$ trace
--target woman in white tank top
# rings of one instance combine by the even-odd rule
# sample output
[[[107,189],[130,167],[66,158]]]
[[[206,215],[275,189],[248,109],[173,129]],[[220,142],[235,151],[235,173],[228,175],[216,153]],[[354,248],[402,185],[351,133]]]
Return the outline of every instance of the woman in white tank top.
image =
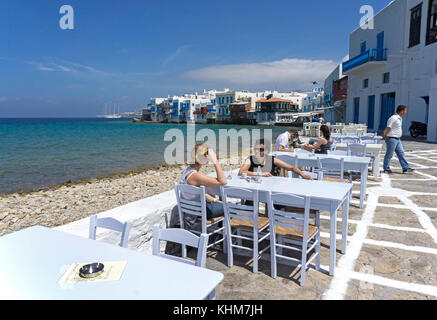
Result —
[[[186,184],[198,187],[202,186],[209,187],[219,187],[227,184],[226,178],[216,156],[215,152],[205,144],[197,144],[193,151],[193,159],[195,159],[195,163],[187,167],[184,171],[181,177],[180,184]],[[207,205],[207,218],[210,219],[215,217],[224,216],[223,203],[214,197],[206,193]],[[217,176],[217,178],[213,178],[199,172],[202,166],[208,163],[209,161],[214,165]],[[184,199],[194,201],[200,201],[199,196],[197,195],[184,194],[180,194]]]

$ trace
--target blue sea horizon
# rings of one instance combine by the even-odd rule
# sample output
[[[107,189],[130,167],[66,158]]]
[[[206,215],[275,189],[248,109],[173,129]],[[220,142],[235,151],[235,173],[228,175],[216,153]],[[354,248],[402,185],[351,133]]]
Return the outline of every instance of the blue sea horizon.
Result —
[[[32,191],[69,182],[75,182],[122,173],[142,168],[152,168],[165,164],[164,157],[164,151],[171,142],[164,141],[165,132],[169,129],[178,128],[186,133],[186,125],[168,124],[129,123],[131,119],[78,118],[0,118],[0,194],[10,194],[21,190]],[[221,129],[260,129],[260,127],[252,126],[212,125],[196,125],[196,131],[207,128],[217,132]],[[273,137],[286,130],[286,128],[273,128]]]

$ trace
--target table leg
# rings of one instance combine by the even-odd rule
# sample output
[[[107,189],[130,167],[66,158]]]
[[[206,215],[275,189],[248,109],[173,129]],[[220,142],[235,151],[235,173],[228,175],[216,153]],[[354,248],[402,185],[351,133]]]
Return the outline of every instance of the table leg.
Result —
[[[330,260],[329,273],[332,277],[334,274],[335,265],[336,259],[336,221],[337,209],[334,203],[335,202],[331,202],[330,219]]]
[[[380,161],[381,161],[380,157],[380,153],[379,151],[375,153],[374,166],[373,171],[372,173],[375,178],[379,178],[380,176]]]
[[[342,248],[341,250],[342,254],[346,253],[347,240],[348,234],[348,223],[349,209],[350,199],[350,195],[348,195],[344,201],[342,205]]]
[[[361,169],[360,182],[360,208],[363,208],[364,206],[364,202],[366,194],[366,190],[368,175],[368,169],[367,165],[363,165]]]

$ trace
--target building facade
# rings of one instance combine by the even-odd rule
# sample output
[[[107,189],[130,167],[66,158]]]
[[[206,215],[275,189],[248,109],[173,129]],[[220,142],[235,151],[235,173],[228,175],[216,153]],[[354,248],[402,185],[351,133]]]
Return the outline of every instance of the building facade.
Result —
[[[436,90],[437,64],[437,0],[394,0],[374,17],[374,29],[365,29],[359,28],[350,34],[350,50],[349,55],[351,59],[343,63],[343,73],[348,76],[347,121],[355,123],[366,123],[370,129],[383,130],[386,126],[388,118],[395,113],[397,106],[401,104],[409,106],[408,112],[403,121],[403,130],[406,135],[412,121],[428,123],[428,140],[437,141],[437,94]]]
[[[257,101],[256,106],[256,118],[258,124],[273,124],[279,122],[281,119],[280,115],[283,114],[298,113],[298,105],[287,99],[275,98],[271,98],[269,99],[262,99]]]

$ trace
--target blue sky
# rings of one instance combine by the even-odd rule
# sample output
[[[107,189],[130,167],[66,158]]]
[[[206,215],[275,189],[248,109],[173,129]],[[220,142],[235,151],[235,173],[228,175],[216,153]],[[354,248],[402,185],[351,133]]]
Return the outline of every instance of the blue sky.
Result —
[[[86,117],[103,113],[105,103],[119,103],[122,111],[140,110],[151,96],[164,96],[215,88],[247,89],[251,90],[272,89],[287,91],[294,89],[310,89],[312,80],[322,81],[329,72],[348,52],[349,33],[358,27],[361,16],[359,10],[362,5],[372,5],[376,13],[388,4],[388,0],[357,0],[315,1],[275,0],[264,1],[234,0],[209,1],[141,0],[115,1],[103,0],[1,0],[0,5],[0,117]],[[75,30],[61,30],[59,8],[66,3],[74,8]]]

